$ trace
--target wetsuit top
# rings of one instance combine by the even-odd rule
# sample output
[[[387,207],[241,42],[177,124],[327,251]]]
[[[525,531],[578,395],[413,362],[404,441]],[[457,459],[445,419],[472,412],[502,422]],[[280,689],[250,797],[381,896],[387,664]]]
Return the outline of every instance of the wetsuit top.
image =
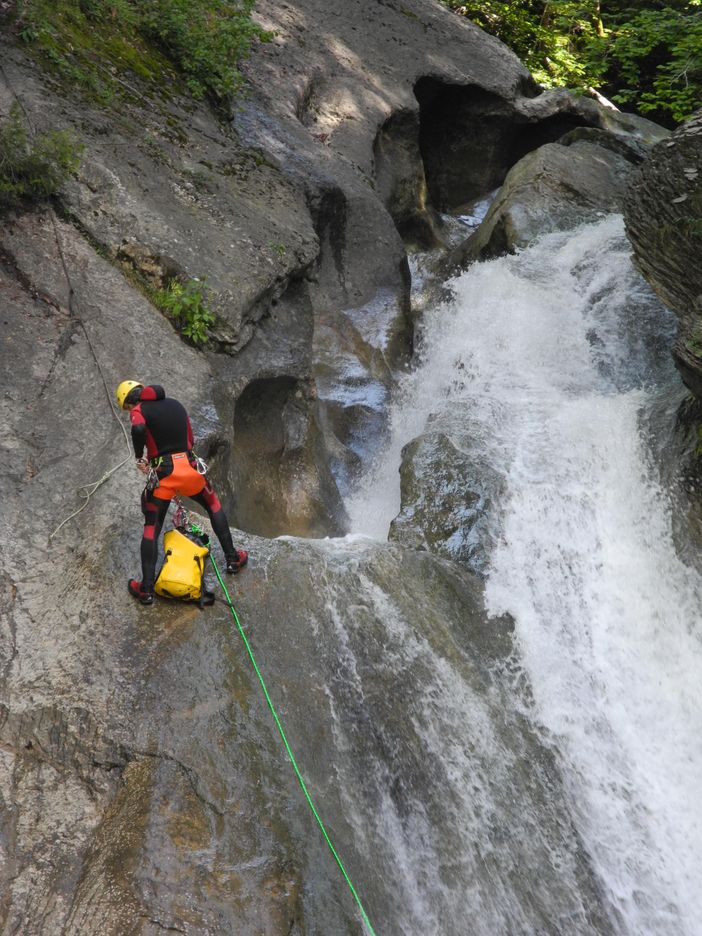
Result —
[[[146,386],[142,391],[139,403],[130,411],[131,431],[136,458],[142,458],[145,446],[148,459],[170,454],[190,451],[193,446],[193,433],[188,415],[183,405],[173,398],[166,398],[165,391],[160,385]]]

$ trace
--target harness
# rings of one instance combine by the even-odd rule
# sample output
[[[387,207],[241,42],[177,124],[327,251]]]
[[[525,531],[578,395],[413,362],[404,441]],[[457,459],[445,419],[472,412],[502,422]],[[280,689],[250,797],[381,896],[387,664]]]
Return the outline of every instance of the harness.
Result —
[[[194,469],[203,476],[207,474],[208,466],[204,461],[191,450],[189,451],[156,456],[149,460],[149,465],[151,470],[157,470],[163,463],[165,458],[170,458],[173,460],[186,458]]]
[[[188,463],[202,476],[206,476],[208,471],[208,465],[198,456],[191,450],[185,452],[156,456],[149,460],[149,470],[146,477],[146,489],[150,494],[159,484],[158,470],[163,464],[165,459],[169,458],[173,461],[183,459],[187,459]]]

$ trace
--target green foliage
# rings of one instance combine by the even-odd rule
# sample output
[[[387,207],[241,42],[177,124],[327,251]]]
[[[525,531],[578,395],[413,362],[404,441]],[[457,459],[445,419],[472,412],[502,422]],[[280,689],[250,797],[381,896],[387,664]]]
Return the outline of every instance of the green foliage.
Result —
[[[197,345],[203,345],[208,339],[208,328],[216,322],[215,316],[207,307],[207,290],[205,284],[197,279],[191,279],[185,284],[173,279],[166,289],[156,291],[153,296],[154,303],[174,321],[183,335]]]
[[[23,0],[18,6],[17,33],[36,57],[66,83],[80,90],[102,106],[109,106],[118,98],[135,98],[140,97],[121,76],[135,77],[155,88],[166,86],[175,80],[173,68],[160,52],[149,48],[137,31],[136,13],[131,0]]]
[[[134,24],[136,19],[129,0],[78,0],[78,6],[83,14],[90,20],[102,22],[119,20],[124,23]]]
[[[667,113],[676,121],[683,121],[702,105],[702,10],[697,0],[681,10],[668,7],[657,10],[642,10],[613,29],[610,39],[603,51],[611,79],[616,79],[617,91],[612,96],[616,102],[635,106],[642,113]]]
[[[235,65],[248,54],[253,37],[270,38],[249,18],[255,0],[137,0],[136,5],[139,12],[139,29],[142,34],[159,46],[184,74],[191,93],[196,97],[203,97],[208,91],[218,100],[230,99],[239,89],[243,78]]]
[[[50,131],[31,138],[21,115],[18,105],[13,104],[9,117],[0,127],[0,208],[16,207],[24,201],[38,201],[56,194],[64,182],[79,167],[83,148],[66,131]]]
[[[545,86],[567,86],[579,91],[594,87],[618,103],[669,123],[687,119],[702,103],[702,0],[623,0],[601,4],[599,0],[516,0],[510,3],[499,0],[441,0],[448,6],[467,17],[511,47],[530,70],[538,82]]]
[[[102,103],[108,104],[118,95],[139,94],[119,77],[133,75],[149,83],[162,94],[173,81],[171,64],[183,77],[190,92],[198,99],[208,95],[220,104],[229,99],[241,88],[242,78],[237,66],[248,55],[254,38],[266,41],[271,37],[250,19],[255,0],[22,0],[16,0],[16,31],[20,38],[65,79],[80,86]]]
[[[546,86],[567,85],[579,88],[592,82],[597,73],[597,67],[582,55],[583,48],[590,43],[596,43],[602,30],[596,0],[559,0],[549,3],[538,0],[518,0],[511,2],[488,0],[484,3],[477,0],[443,0],[446,4],[510,46],[524,62],[538,82]]]

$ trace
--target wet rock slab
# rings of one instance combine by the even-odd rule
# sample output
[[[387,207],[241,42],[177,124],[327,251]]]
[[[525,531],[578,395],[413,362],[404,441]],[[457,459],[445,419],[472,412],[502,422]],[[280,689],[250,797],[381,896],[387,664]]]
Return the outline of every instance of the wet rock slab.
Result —
[[[522,717],[505,707],[506,689],[498,674],[511,652],[511,622],[485,618],[478,580],[439,558],[394,546],[290,540],[273,542],[248,538],[251,567],[230,583],[231,594],[317,806],[372,919],[383,933],[397,934],[427,926],[460,933],[467,906],[482,905],[480,933],[494,932],[503,920],[570,920],[573,933],[607,932],[595,885],[560,793],[557,767]],[[116,588],[110,602],[115,625],[90,655],[83,651],[73,672],[53,676],[66,699],[47,710],[37,685],[17,672],[10,681],[2,721],[4,788],[9,804],[1,840],[22,863],[5,865],[5,924],[26,933],[153,934],[166,927],[188,933],[277,932],[358,932],[358,914],[299,789],[228,609],[220,604],[206,612],[163,601],[145,610]],[[102,618],[88,597],[90,588],[123,575],[121,564],[107,554],[34,643],[63,662],[70,639],[85,641]],[[18,582],[19,598],[10,615],[25,658],[33,624],[23,611],[28,590]],[[61,546],[54,551],[58,567],[82,569],[86,562]],[[558,854],[558,875],[546,872],[551,855]],[[422,894],[422,908],[409,899],[409,886]],[[74,708],[79,686],[86,710]]]
[[[491,527],[495,505],[503,486],[501,480],[487,464],[466,451],[461,451],[444,432],[427,432],[403,448],[401,470],[401,511],[391,524],[389,538],[411,548],[428,550],[456,561],[479,573],[485,570],[493,537]]]
[[[542,234],[569,229],[608,212],[621,210],[626,187],[634,167],[626,156],[586,140],[577,140],[566,146],[556,143],[543,146],[526,156],[510,170],[486,217],[474,235],[450,254],[448,264],[457,267],[477,259],[486,259],[527,246]]]

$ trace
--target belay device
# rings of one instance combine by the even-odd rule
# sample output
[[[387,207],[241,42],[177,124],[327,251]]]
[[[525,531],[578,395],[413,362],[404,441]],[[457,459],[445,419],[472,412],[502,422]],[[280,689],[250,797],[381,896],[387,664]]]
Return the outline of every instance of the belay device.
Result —
[[[187,601],[196,601],[203,605],[212,603],[214,596],[203,589],[203,579],[206,560],[209,554],[209,537],[197,526],[188,522],[186,513],[179,502],[174,522],[176,527],[164,535],[164,543],[165,559],[155,583],[154,591],[161,596]]]

